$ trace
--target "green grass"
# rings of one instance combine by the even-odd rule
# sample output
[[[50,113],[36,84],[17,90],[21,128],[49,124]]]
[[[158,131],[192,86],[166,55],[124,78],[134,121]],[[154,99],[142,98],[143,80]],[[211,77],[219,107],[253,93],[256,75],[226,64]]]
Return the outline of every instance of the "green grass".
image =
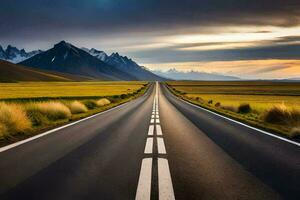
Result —
[[[121,104],[127,102],[144,94],[148,87],[147,82],[96,82],[50,83],[34,83],[1,84],[0,88],[7,87],[14,87],[19,88],[23,92],[11,95],[11,92],[7,91],[0,102],[0,147],[12,143],[66,123],[83,118],[90,115],[95,114]],[[68,88],[73,91],[67,91],[62,94],[62,90]],[[46,96],[40,96],[38,92],[49,94]],[[73,95],[72,98],[65,96],[67,93]],[[30,93],[35,90],[35,93]]]
[[[179,81],[177,82],[169,82],[167,83],[173,93],[180,97],[193,103],[238,120],[252,125],[261,128],[281,134],[283,134],[288,137],[294,137],[298,136],[295,131],[300,125],[300,120],[296,117],[290,117],[284,121],[288,123],[270,122],[266,120],[265,116],[273,110],[279,105],[283,105],[287,109],[281,114],[288,113],[297,113],[300,108],[300,83],[263,82],[261,81],[244,82],[240,81],[230,82],[186,81]],[[241,108],[249,103],[249,106],[247,112],[240,112]],[[277,116],[281,113],[277,111]],[[289,115],[290,116],[297,116],[295,115]]]

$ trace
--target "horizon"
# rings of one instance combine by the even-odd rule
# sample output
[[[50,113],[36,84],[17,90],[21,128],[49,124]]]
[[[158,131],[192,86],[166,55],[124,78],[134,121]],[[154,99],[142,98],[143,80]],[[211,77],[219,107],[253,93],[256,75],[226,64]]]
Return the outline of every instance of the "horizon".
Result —
[[[39,49],[44,50],[51,48],[57,42],[64,40],[78,47],[94,48],[110,54],[116,52],[131,58],[140,65],[152,70],[166,70],[174,68],[179,71],[195,71],[236,76],[245,79],[283,79],[300,77],[300,54],[300,3],[295,0],[284,1],[278,0],[274,1],[264,0],[259,2],[245,1],[233,1],[226,3],[220,0],[208,1],[209,0],[179,2],[151,0],[142,2],[132,0],[120,1],[95,0],[82,2],[77,0],[73,1],[68,0],[45,2],[36,2],[32,0],[21,2],[3,0],[0,10],[0,17],[3,21],[0,26],[0,46],[10,45],[30,51]],[[81,13],[75,12],[81,9]]]

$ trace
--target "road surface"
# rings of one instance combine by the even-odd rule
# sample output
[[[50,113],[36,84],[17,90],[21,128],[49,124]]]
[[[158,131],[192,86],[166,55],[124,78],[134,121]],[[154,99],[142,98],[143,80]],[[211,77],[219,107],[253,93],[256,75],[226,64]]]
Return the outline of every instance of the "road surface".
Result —
[[[0,199],[27,199],[34,200],[53,199],[58,200],[75,199],[162,199],[220,199],[224,200],[243,199],[300,199],[300,149],[299,145],[287,142],[233,122],[184,102],[171,94],[162,84],[152,86],[144,96],[105,112],[22,144],[0,149]]]

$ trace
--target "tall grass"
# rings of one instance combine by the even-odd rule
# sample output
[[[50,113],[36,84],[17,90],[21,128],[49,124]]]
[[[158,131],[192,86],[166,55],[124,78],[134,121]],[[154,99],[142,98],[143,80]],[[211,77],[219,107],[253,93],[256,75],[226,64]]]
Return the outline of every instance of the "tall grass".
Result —
[[[21,105],[13,104],[0,103],[0,131],[1,131],[0,135],[3,137],[10,135],[14,135],[18,133],[23,133],[26,131],[31,129],[31,122],[27,116],[26,113]]]
[[[7,129],[6,125],[1,122],[0,123],[0,138],[4,136],[5,135],[7,135]]]
[[[68,104],[67,105],[73,115],[74,114],[84,113],[88,111],[87,107],[82,103],[78,101],[74,101]]]
[[[289,109],[283,104],[279,104],[281,105],[276,105],[271,108],[263,113],[263,118],[265,122],[276,124],[280,124],[289,125],[294,124],[300,122],[300,113],[298,110],[294,109]]]
[[[111,103],[110,100],[109,100],[106,98],[101,98],[103,99],[98,99],[100,100],[96,101],[96,103],[98,106],[102,106],[107,105]]]
[[[62,119],[66,119],[71,117],[71,112],[69,108],[61,102],[50,101],[48,102],[32,103],[27,105],[26,108],[30,116],[33,120],[36,120],[37,124],[35,125],[39,125],[45,121],[45,117],[49,120],[55,121],[56,120]],[[39,123],[39,119],[40,117],[41,121]]]
[[[290,132],[290,136],[293,137],[300,137],[300,126],[296,127],[293,127]]]

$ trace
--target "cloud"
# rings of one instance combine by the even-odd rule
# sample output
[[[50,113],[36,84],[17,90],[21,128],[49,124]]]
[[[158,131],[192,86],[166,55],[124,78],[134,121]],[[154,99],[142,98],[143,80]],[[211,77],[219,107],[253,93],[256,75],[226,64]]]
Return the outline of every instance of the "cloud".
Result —
[[[292,67],[290,66],[281,65],[283,66],[274,65],[276,66],[269,66],[259,69],[255,70],[255,73],[270,73],[276,71],[282,70],[285,69]]]
[[[87,1],[77,0],[28,0],[24,1],[14,0],[2,0],[0,10],[0,29],[1,35],[0,39],[11,39],[14,37],[22,37],[29,40],[35,37],[44,39],[56,33],[60,33],[60,36],[73,36],[95,34],[104,35],[113,32],[137,32],[158,31],[165,32],[196,28],[200,30],[218,26],[249,25],[262,26],[266,25],[288,27],[300,25],[300,4],[298,0],[262,0],[258,1],[246,0],[232,0],[228,1],[220,0],[187,0],[183,1],[163,0],[116,0],[112,1],[108,0],[91,0]]]

